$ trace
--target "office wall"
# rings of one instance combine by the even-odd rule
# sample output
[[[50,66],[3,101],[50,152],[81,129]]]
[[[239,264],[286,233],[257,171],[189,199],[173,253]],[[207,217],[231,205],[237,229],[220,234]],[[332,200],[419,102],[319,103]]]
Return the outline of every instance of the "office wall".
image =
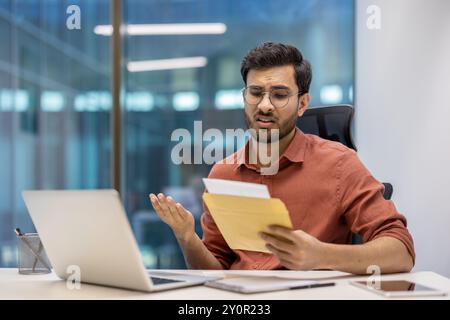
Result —
[[[415,271],[431,270],[450,277],[450,70],[450,0],[357,0],[356,5],[356,26],[355,137],[360,157],[379,180],[392,182],[394,186],[394,201],[400,211],[406,215],[415,241],[417,257]],[[370,5],[378,5],[381,15],[380,29],[368,29],[367,23],[374,11],[366,12]],[[376,21],[370,20],[372,27]]]

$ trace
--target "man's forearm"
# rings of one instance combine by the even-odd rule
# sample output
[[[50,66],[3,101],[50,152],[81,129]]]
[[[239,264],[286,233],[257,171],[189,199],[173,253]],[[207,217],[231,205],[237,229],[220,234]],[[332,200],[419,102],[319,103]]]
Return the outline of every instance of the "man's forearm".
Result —
[[[325,244],[325,257],[322,268],[329,269],[338,270],[355,274],[367,274],[369,266],[375,265],[379,267],[381,273],[386,273],[409,272],[413,266],[413,261],[405,246],[400,240],[388,236],[379,238],[361,245],[347,245]]]
[[[206,247],[202,241],[197,234],[195,234],[187,239],[177,239],[180,246],[183,252],[186,263],[189,269],[223,269],[221,263],[215,257]]]

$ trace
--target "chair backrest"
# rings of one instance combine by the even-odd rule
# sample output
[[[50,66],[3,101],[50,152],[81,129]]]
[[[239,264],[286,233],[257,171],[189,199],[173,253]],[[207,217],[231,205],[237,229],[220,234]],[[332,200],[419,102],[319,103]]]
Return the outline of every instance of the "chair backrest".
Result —
[[[356,148],[353,142],[350,131],[351,122],[353,117],[354,111],[353,107],[350,105],[335,105],[337,106],[317,107],[306,110],[302,117],[298,119],[297,126],[305,133],[314,134],[326,139],[339,142],[356,151]]]
[[[356,151],[357,151],[356,147],[353,142],[350,129],[354,111],[353,107],[350,105],[335,105],[337,106],[317,107],[306,110],[302,117],[298,119],[297,126],[305,133],[317,135],[325,139],[339,142]],[[386,200],[390,200],[393,192],[392,184],[384,182],[383,184],[385,188],[383,195]],[[352,244],[362,244],[363,242],[362,237],[357,234],[352,234]]]

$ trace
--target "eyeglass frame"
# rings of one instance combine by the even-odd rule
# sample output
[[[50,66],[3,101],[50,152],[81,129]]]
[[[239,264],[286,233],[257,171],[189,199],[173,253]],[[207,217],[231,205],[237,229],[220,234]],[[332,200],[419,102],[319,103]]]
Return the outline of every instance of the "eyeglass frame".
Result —
[[[281,107],[276,107],[273,103],[271,99],[271,92],[274,90],[278,90],[276,89],[272,89],[269,91],[262,91],[261,93],[262,95],[260,100],[258,103],[252,104],[247,102],[245,96],[245,91],[252,87],[246,86],[241,90],[243,98],[245,104],[247,104],[251,106],[256,106],[262,102],[266,93],[269,93],[269,100],[272,106],[274,106],[275,109],[280,109],[284,108],[288,105],[290,97],[295,96],[300,96],[304,94],[304,92],[298,91],[295,93],[291,93],[286,97],[288,98],[286,104]]]

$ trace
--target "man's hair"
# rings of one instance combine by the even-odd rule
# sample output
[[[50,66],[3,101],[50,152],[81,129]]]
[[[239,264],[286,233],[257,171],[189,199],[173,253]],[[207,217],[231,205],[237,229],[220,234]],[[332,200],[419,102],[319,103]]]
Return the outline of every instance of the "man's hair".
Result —
[[[308,93],[312,78],[312,71],[311,64],[305,59],[304,59],[302,54],[296,47],[286,44],[269,42],[265,42],[249,51],[241,63],[241,73],[244,83],[247,84],[247,78],[248,72],[252,69],[264,69],[277,66],[293,65],[295,72],[297,85],[301,94]]]

